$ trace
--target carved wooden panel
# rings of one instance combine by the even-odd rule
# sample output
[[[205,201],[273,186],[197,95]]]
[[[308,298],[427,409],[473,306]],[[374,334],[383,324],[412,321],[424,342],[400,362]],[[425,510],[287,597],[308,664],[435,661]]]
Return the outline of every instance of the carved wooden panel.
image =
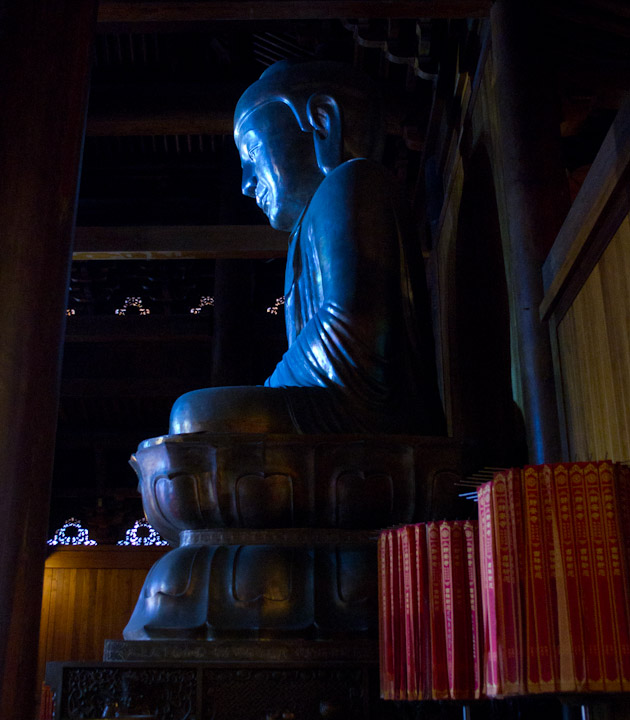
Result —
[[[81,720],[89,718],[102,717],[104,713],[123,712],[141,716],[159,714],[160,720],[197,720],[196,701],[197,672],[193,669],[152,668],[148,667],[128,668],[109,668],[98,666],[86,668],[71,668],[64,674],[61,707],[57,708],[59,717],[64,720]]]
[[[55,663],[48,667],[47,681],[53,689],[56,699],[56,719],[61,720],[79,720],[114,715],[157,718],[161,720],[322,720],[366,720],[376,716],[377,674],[366,665],[339,663],[254,664],[243,661],[230,663],[114,663]]]
[[[328,667],[324,668],[293,668],[289,669],[249,668],[209,669],[204,672],[204,692],[205,698],[203,720],[230,720],[235,717],[241,720],[319,720],[324,717],[354,720],[365,717],[365,703],[364,670]]]

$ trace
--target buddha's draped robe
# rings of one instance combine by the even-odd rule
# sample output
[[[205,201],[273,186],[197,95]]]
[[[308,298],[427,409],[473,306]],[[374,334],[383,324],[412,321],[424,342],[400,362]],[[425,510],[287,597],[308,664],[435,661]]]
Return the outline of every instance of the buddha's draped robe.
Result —
[[[285,317],[289,348],[264,385],[283,389],[295,428],[302,432],[377,432],[435,434],[443,432],[442,412],[437,389],[432,341],[422,259],[409,211],[393,176],[384,167],[362,158],[343,163],[325,177],[290,236],[285,282]]]

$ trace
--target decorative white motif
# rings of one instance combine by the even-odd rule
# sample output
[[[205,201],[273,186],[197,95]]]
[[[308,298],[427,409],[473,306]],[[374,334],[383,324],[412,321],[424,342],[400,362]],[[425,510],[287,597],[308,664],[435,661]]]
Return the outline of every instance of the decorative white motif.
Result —
[[[202,296],[200,299],[200,303],[198,307],[190,308],[190,313],[196,315],[200,314],[203,308],[206,307],[214,306],[214,297],[206,296]]]
[[[278,310],[280,306],[284,305],[285,301],[285,296],[280,296],[282,297],[277,298],[275,302],[274,306],[270,307],[267,308],[267,312],[273,315],[277,315],[278,314]]]
[[[150,309],[143,307],[142,299],[139,297],[127,297],[124,302],[123,307],[115,310],[115,314],[122,316],[126,315],[128,307],[133,307],[137,308],[140,315],[150,315]]]
[[[126,531],[125,540],[118,541],[117,545],[128,546],[163,546],[168,545],[168,542],[162,539],[158,532],[149,524],[147,520],[143,518],[135,522],[134,526]]]
[[[96,541],[90,539],[88,530],[82,526],[81,522],[74,518],[70,518],[65,522],[63,526],[56,531],[54,537],[48,540],[47,544],[52,546],[57,545],[86,545],[90,546],[97,545]]]

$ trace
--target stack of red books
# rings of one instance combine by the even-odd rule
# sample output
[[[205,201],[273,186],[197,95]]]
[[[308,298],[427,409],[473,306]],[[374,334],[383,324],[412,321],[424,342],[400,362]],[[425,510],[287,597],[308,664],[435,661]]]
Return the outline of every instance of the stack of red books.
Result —
[[[387,700],[466,699],[552,692],[607,692],[630,691],[630,469],[608,461],[531,466],[495,473],[493,480],[478,488],[479,534],[473,522],[436,522],[384,530],[379,539],[381,694]]]
[[[628,546],[630,535],[630,470],[621,465],[605,461],[532,466],[496,473],[493,480],[479,488],[480,553],[486,648],[485,661],[488,696],[497,696],[521,693],[619,691],[630,689],[630,589],[628,585]]]
[[[468,699],[481,697],[481,627],[476,524],[470,521],[445,521],[409,525],[384,531],[379,536],[380,644],[381,694],[383,698],[395,700]]]

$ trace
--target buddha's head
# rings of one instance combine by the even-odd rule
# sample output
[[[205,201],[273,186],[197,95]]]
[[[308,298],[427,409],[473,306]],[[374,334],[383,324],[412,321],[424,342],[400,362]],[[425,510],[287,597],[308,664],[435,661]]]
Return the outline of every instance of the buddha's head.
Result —
[[[291,231],[325,175],[347,160],[360,157],[380,159],[383,138],[380,99],[367,78],[350,67],[339,63],[319,61],[298,63],[283,61],[272,66],[244,92],[236,107],[234,123],[234,137],[240,155],[243,171],[242,192],[254,198],[276,229]]]

